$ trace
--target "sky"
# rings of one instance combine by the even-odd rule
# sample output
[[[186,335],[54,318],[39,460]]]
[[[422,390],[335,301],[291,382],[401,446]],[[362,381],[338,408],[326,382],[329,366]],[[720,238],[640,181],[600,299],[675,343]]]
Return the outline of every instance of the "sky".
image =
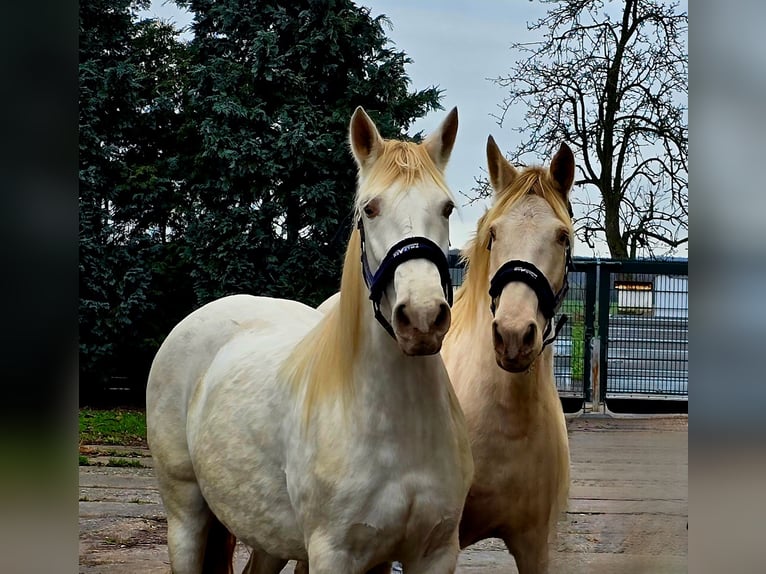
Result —
[[[502,129],[492,114],[498,114],[505,90],[489,80],[507,73],[512,63],[511,43],[535,38],[526,28],[527,22],[532,22],[545,15],[545,6],[538,2],[514,0],[475,0],[470,2],[460,0],[357,0],[358,4],[369,7],[373,15],[386,14],[394,28],[386,31],[388,38],[414,61],[406,69],[415,90],[437,85],[443,92],[443,111],[432,112],[414,123],[410,131],[429,133],[438,126],[452,107],[458,107],[459,127],[457,138],[446,173],[447,182],[459,201],[459,208],[451,218],[450,231],[452,247],[462,248],[473,235],[477,221],[487,208],[489,199],[470,204],[460,192],[468,193],[475,184],[475,178],[486,174],[486,140],[491,133],[503,152],[511,152],[520,142],[520,135],[511,128],[522,124],[524,109],[519,107],[508,112]],[[154,0],[147,14],[173,21],[180,27],[191,23],[191,16],[165,0]],[[575,239],[573,250],[577,256],[609,256],[605,244],[594,251]],[[555,150],[541,150],[547,163]]]

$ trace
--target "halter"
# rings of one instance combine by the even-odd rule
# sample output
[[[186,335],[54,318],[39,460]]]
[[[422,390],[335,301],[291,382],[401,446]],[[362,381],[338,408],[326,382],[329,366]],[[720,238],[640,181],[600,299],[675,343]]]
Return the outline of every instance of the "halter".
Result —
[[[567,241],[567,249],[566,260],[564,264],[564,282],[558,293],[554,293],[550,282],[543,272],[539,270],[535,264],[517,259],[505,262],[495,273],[489,283],[489,308],[494,318],[497,302],[505,286],[516,281],[527,284],[537,294],[537,304],[547,321],[543,333],[543,346],[540,353],[555,340],[567,320],[566,314],[562,313],[554,328],[551,322],[564,301],[569,287],[569,272],[574,270],[571,245]],[[567,209],[570,218],[574,217],[571,201],[567,201]],[[487,245],[487,251],[492,251],[492,236]],[[554,334],[549,337],[552,329]]]
[[[440,274],[441,284],[449,305],[453,302],[451,277],[447,258],[443,251],[436,243],[425,237],[408,237],[394,244],[389,250],[375,273],[371,272],[365,248],[365,235],[363,221],[360,216],[357,223],[361,238],[361,258],[364,281],[368,288],[373,306],[375,317],[391,337],[396,339],[393,328],[380,310],[380,304],[385,288],[393,279],[396,268],[407,261],[414,259],[426,259],[435,264]]]
[[[538,299],[538,306],[547,321],[543,336],[543,349],[555,340],[568,317],[563,313],[553,328],[552,320],[562,303],[569,288],[567,271],[574,270],[569,244],[566,253],[565,273],[562,287],[558,292],[554,293],[547,278],[533,263],[521,260],[512,260],[505,263],[501,266],[491,279],[489,293],[491,300],[490,309],[494,317],[497,301],[505,286],[512,282],[522,282],[528,285],[535,293]]]
[[[552,320],[562,303],[569,288],[568,279],[568,272],[574,270],[574,266],[571,256],[571,247],[568,241],[566,251],[565,272],[562,287],[558,292],[554,293],[550,283],[543,273],[533,263],[522,260],[512,260],[505,263],[500,267],[491,279],[489,293],[491,299],[490,308],[493,318],[495,314],[497,301],[505,286],[512,282],[522,282],[528,285],[535,293],[538,299],[538,306],[547,321],[543,336],[543,344],[541,352],[555,340],[568,318],[566,314],[562,314],[553,328]],[[571,203],[568,203],[568,210],[571,218],[573,214]],[[492,242],[491,237],[487,249],[491,251]]]

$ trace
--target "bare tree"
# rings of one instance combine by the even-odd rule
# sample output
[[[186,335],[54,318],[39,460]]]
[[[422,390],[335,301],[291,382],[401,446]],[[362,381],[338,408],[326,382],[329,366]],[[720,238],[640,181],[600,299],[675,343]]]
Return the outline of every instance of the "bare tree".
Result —
[[[544,154],[565,139],[576,149],[579,170],[576,185],[582,186],[574,195],[578,234],[592,249],[596,238],[606,239],[612,258],[635,258],[637,254],[671,253],[688,241],[688,141],[687,110],[688,84],[687,13],[679,11],[679,5],[650,0],[631,0],[606,4],[600,0],[540,0],[552,5],[545,17],[527,26],[529,30],[542,32],[542,40],[528,43],[513,43],[511,49],[519,55],[509,74],[491,80],[510,90],[496,119],[502,127],[508,111],[519,104],[526,106],[523,124],[515,129],[522,134],[522,142],[510,157],[516,163],[526,153]],[[487,193],[481,185],[474,191]]]

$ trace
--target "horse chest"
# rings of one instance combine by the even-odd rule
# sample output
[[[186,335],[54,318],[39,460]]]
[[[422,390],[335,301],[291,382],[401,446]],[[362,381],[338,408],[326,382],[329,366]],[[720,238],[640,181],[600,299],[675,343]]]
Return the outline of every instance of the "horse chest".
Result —
[[[322,444],[317,444],[311,460],[303,460],[288,470],[290,492],[301,520],[311,531],[314,523],[328,524],[324,517],[332,517],[333,528],[337,531],[333,538],[342,538],[354,546],[374,546],[398,556],[409,553],[420,554],[431,545],[438,547],[452,534],[459,520],[468,484],[467,479],[456,470],[462,462],[454,446],[443,439],[444,433],[431,432],[421,428],[410,428],[407,422],[379,414],[364,427],[332,438],[322,433]],[[417,548],[408,548],[417,541]]]
[[[428,553],[429,548],[447,544],[460,519],[465,493],[461,485],[451,483],[449,479],[434,473],[431,468],[411,464],[398,466],[362,478],[363,482],[377,484],[371,496],[368,489],[366,496],[352,484],[348,484],[348,493],[353,493],[350,500],[342,494],[337,499],[345,501],[337,511],[347,514],[347,523],[354,526],[347,531],[365,535],[366,544],[388,545],[393,554],[403,559],[406,555],[419,556]],[[365,529],[359,529],[360,524],[364,525]]]
[[[474,483],[468,505],[474,500],[477,505],[481,504],[483,513],[518,513],[541,506],[550,506],[559,489],[559,478],[565,470],[560,467],[568,462],[568,457],[562,454],[566,452],[565,436],[551,424],[524,424],[510,418],[492,423],[492,418],[484,417],[481,428],[474,426],[471,433],[475,470]]]

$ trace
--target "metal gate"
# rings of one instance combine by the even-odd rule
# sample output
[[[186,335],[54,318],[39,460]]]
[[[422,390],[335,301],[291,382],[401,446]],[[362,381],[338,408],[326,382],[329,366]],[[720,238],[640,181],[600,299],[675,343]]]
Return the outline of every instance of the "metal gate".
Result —
[[[678,261],[602,261],[599,266],[598,331],[601,359],[599,400],[627,399],[688,400],[688,260]]]
[[[568,314],[568,320],[554,344],[554,373],[559,394],[567,410],[578,410],[584,403],[622,399],[688,400],[688,260],[653,261],[643,260],[624,261],[597,259],[575,259],[575,270],[569,273],[570,289],[560,312]],[[451,256],[453,282],[456,286],[462,284],[463,268],[457,257]]]

